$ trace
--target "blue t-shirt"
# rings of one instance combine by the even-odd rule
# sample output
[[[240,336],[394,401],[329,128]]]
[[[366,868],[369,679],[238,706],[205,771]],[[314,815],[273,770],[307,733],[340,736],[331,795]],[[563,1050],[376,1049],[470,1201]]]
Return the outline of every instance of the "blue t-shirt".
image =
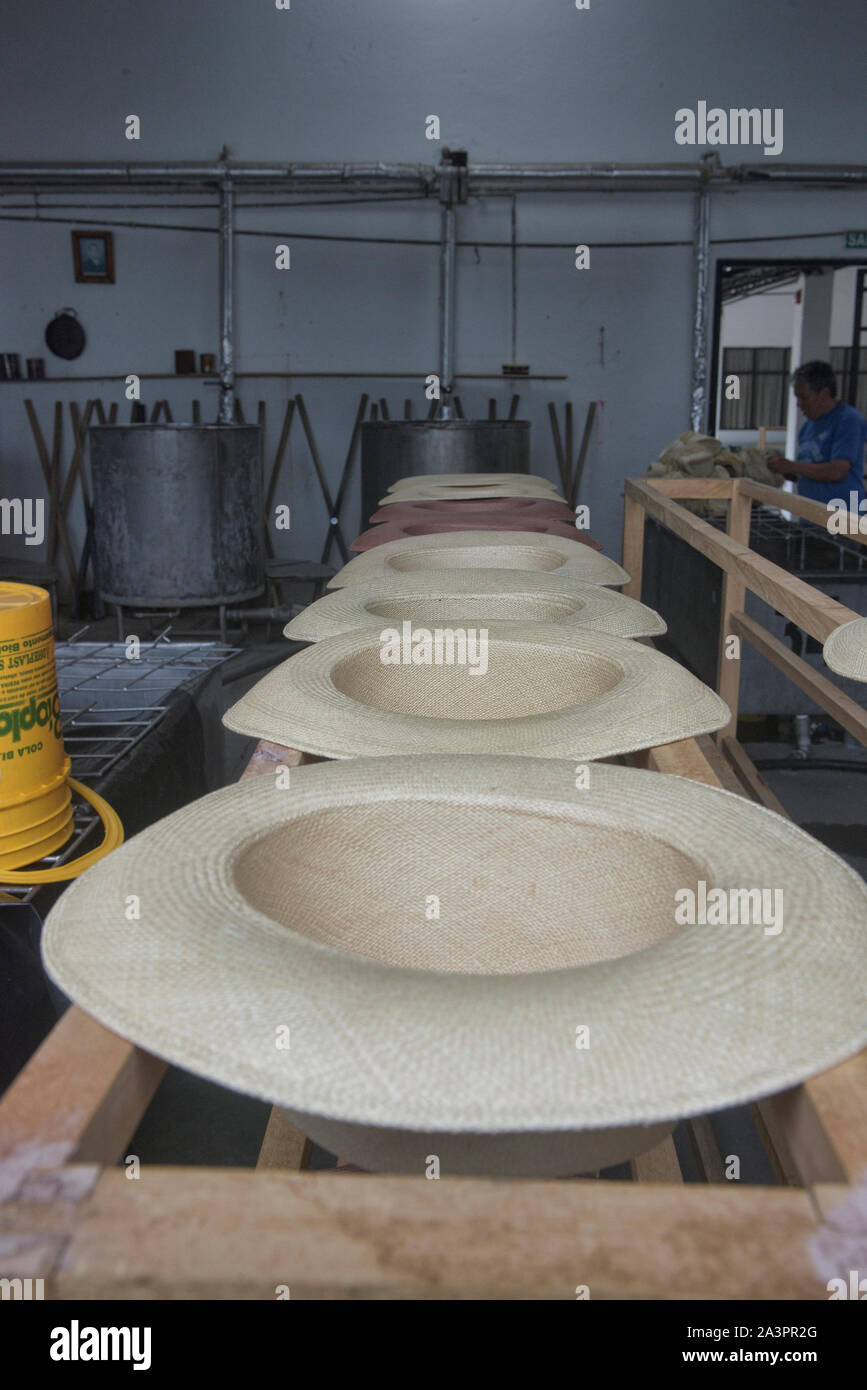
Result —
[[[823,503],[842,498],[848,506],[851,492],[857,493],[859,501],[865,499],[865,489],[863,480],[865,443],[867,436],[867,420],[853,407],[841,401],[837,406],[819,419],[806,421],[799,430],[797,460],[810,463],[824,463],[837,459],[847,459],[851,465],[849,473],[842,481],[832,483],[801,477],[797,480],[799,494]]]

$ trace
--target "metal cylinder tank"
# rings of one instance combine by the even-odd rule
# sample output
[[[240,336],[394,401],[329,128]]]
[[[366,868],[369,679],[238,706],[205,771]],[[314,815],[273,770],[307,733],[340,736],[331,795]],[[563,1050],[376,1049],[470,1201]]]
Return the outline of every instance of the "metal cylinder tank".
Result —
[[[94,500],[94,565],[98,590],[107,602],[136,606],[187,607],[239,601],[259,595],[263,588],[263,509],[259,430],[257,425],[207,425],[138,424],[126,426],[91,426],[89,433]]]
[[[529,471],[529,446],[530,422],[525,420],[500,421],[449,419],[448,420],[384,421],[363,424],[361,430],[362,521],[365,526],[389,487],[401,477],[434,473],[501,472],[525,473]]]

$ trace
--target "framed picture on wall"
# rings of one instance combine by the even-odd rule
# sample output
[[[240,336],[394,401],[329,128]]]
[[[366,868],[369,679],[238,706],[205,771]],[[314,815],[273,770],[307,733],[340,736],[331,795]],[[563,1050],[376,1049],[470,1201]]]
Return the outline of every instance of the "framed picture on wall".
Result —
[[[76,283],[114,283],[113,233],[109,231],[73,231],[72,236],[75,276]]]

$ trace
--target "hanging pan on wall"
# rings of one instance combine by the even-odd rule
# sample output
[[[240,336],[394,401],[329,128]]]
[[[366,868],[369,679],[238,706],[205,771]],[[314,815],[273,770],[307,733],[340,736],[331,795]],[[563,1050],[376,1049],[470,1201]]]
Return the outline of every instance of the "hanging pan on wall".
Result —
[[[86,337],[75,310],[71,308],[64,308],[55,315],[45,330],[45,342],[53,354],[67,360],[71,360],[80,356],[84,349]]]

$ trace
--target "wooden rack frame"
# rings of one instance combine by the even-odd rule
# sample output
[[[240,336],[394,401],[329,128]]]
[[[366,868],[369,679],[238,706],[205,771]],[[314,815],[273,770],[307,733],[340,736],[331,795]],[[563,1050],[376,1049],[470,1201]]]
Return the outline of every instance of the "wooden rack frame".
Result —
[[[283,1285],[294,1299],[572,1299],[586,1285],[591,1299],[828,1299],[826,1285],[812,1264],[807,1243],[867,1172],[867,1052],[753,1107],[753,1115],[780,1185],[757,1187],[729,1180],[706,1116],[688,1122],[689,1134],[703,1182],[685,1184],[671,1138],[632,1162],[633,1183],[595,1180],[531,1181],[383,1176],[342,1172],[307,1172],[310,1143],[274,1109],[255,1170],[146,1166],[135,1180],[118,1164],[163,1075],[165,1064],[71,1007],[0,1101],[0,1277],[44,1279],[46,1297],[58,1299],[274,1299]],[[712,482],[707,484],[627,482],[624,559],[634,595],[640,593],[644,516],[650,512],[722,566],[727,577],[723,629],[741,612],[745,587],[753,588],[820,639],[852,614],[749,551],[743,536],[751,500],[781,502],[772,488]],[[717,745],[708,737],[655,748],[630,760],[660,774],[685,776],[775,804],[755,769],[730,734]],[[683,496],[727,496],[733,501],[729,535],[724,537],[675,503]],[[245,777],[303,761],[299,752],[260,743]],[[786,495],[786,509],[810,506]]]

